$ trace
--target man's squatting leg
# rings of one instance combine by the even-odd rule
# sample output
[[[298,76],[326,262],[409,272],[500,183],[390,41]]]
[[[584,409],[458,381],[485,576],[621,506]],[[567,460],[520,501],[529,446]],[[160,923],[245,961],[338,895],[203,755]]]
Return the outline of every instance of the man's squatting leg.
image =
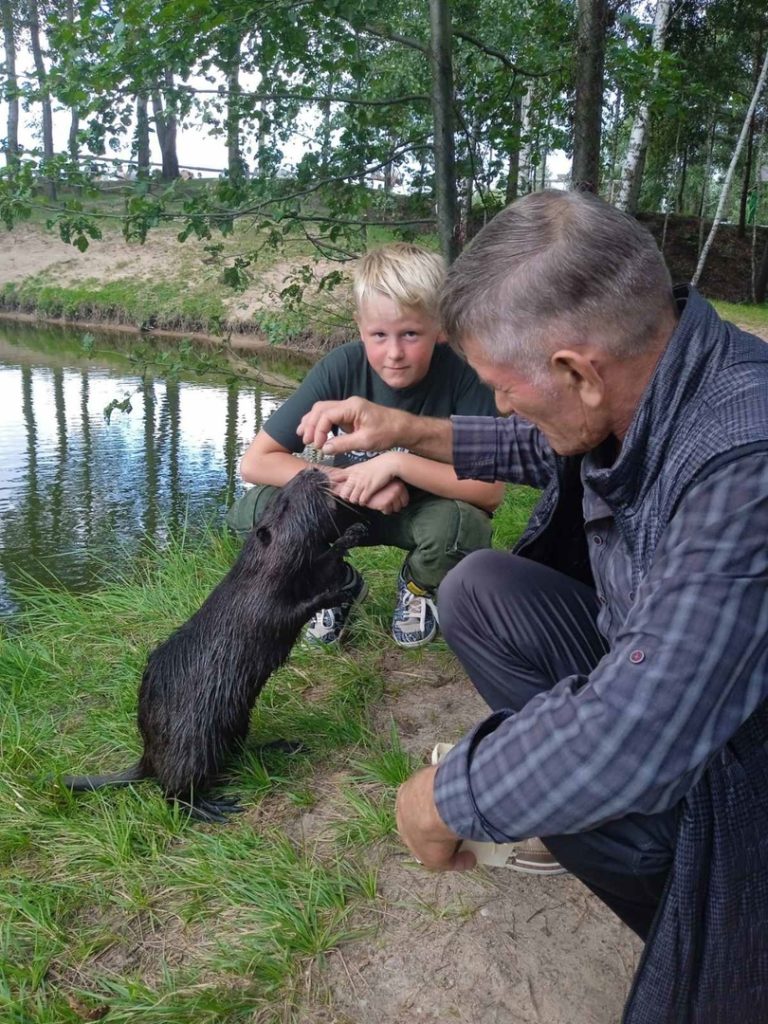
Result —
[[[588,674],[608,649],[597,627],[598,599],[593,589],[550,568],[518,556],[491,550],[470,555],[446,576],[438,595],[443,634],[480,694],[492,710],[507,708],[519,710],[533,697],[572,673]],[[647,937],[671,865],[675,841],[677,808],[652,816],[633,814],[580,834],[541,837],[560,863],[579,878],[643,939]]]

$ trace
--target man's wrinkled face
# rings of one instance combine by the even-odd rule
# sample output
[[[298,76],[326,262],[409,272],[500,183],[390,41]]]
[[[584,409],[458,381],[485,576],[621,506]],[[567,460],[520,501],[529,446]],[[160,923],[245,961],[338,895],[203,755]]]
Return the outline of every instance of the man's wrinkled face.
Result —
[[[475,338],[462,339],[461,350],[482,381],[494,391],[497,408],[502,416],[514,414],[529,421],[540,429],[555,452],[560,455],[582,454],[595,448],[611,434],[611,428],[604,410],[585,400],[583,382],[566,368],[555,365],[539,380],[531,381],[510,366],[493,363],[488,359],[482,346]]]

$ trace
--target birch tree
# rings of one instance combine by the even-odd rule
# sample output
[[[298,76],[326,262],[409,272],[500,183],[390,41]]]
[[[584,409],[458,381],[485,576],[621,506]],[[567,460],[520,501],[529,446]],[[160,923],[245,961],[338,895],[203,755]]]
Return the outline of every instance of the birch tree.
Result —
[[[671,0],[658,0],[654,20],[651,47],[656,56],[651,80],[638,108],[631,130],[628,149],[622,172],[621,183],[616,205],[621,210],[632,213],[636,211],[642,177],[642,172],[648,141],[648,129],[650,117],[650,101],[654,85],[658,79],[661,64],[660,55],[663,51],[671,4]]]
[[[725,177],[711,230],[702,251],[691,283],[697,285],[705,266],[707,257],[723,215],[735,171],[758,101],[763,90],[768,72],[768,50],[763,63],[760,75],[755,88],[733,156]]]
[[[18,160],[18,144],[19,110],[18,87],[16,67],[16,37],[13,5],[10,0],[0,0],[0,19],[2,17],[5,52],[5,81],[4,98],[8,106],[6,144],[5,149],[6,163],[10,165]]]

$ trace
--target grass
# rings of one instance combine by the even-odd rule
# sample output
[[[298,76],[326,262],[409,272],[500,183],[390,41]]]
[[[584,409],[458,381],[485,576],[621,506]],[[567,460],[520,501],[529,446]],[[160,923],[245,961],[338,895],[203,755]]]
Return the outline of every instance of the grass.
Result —
[[[24,611],[0,632],[0,952],[0,1020],[22,1024],[67,1024],[108,1015],[109,1022],[152,1024],[291,1020],[311,966],[359,933],[358,912],[377,901],[377,871],[382,849],[394,848],[394,790],[418,765],[402,747],[394,723],[375,733],[374,714],[396,654],[385,639],[399,551],[363,548],[353,556],[369,581],[370,593],[344,650],[317,653],[298,646],[256,703],[247,750],[231,764],[229,789],[239,794],[247,812],[225,828],[194,826],[178,810],[167,806],[154,785],[73,796],[53,784],[57,773],[115,769],[133,762],[139,749],[135,723],[137,681],[149,650],[197,607],[234,558],[235,544],[229,537],[212,534],[192,547],[177,542],[137,567],[133,574],[86,596],[39,589],[22,597]],[[534,492],[512,488],[496,522],[497,543],[505,545],[528,516]],[[306,747],[294,756],[260,748],[273,738],[304,738]],[[307,836],[301,820],[310,811],[320,822]],[[402,652],[405,666],[419,664],[424,652]]]
[[[173,330],[215,332],[226,319],[226,310],[220,292],[208,285],[191,288],[187,280],[169,278],[161,281],[147,281],[128,277],[108,282],[86,279],[66,286],[52,282],[49,274],[43,273],[26,279],[19,284],[7,283],[0,293],[0,308],[23,312],[34,312],[49,318],[137,326],[146,325]]]
[[[738,324],[749,330],[755,330],[765,332],[768,328],[768,305],[762,305],[733,303],[717,300],[712,303],[722,318]]]

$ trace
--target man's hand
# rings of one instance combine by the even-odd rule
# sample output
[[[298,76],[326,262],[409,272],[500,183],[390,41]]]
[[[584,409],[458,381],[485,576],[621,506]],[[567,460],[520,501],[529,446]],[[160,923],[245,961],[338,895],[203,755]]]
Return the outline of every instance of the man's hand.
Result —
[[[398,411],[379,406],[357,396],[339,402],[331,401],[317,402],[302,419],[296,431],[306,445],[311,445],[327,454],[355,451],[379,451],[388,449],[399,443],[397,435],[397,425],[404,414]],[[345,434],[338,437],[328,437],[334,425],[345,429]]]
[[[433,798],[434,780],[438,766],[430,766],[417,772],[399,788],[396,803],[397,826],[400,837],[417,859],[427,868],[434,871],[455,870],[459,871],[468,870],[475,866],[477,860],[472,852],[457,850],[461,839],[442,821]]]
[[[369,498],[366,504],[367,508],[381,512],[388,515],[398,513],[409,504],[410,496],[406,486],[401,480],[392,480]]]

